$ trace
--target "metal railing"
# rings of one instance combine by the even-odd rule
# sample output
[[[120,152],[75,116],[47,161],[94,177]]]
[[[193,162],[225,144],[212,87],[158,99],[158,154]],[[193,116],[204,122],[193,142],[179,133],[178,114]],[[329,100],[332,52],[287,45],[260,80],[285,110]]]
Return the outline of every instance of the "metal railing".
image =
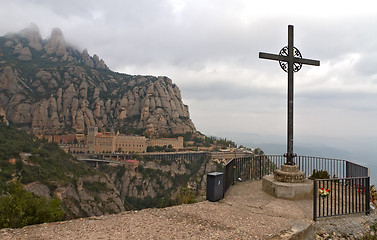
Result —
[[[234,176],[235,176],[234,172],[234,168],[236,159],[231,159],[224,167],[224,171],[223,190],[223,194],[224,196],[227,190],[228,190],[230,186],[234,184]]]
[[[370,214],[370,178],[369,177],[341,178],[343,179],[316,179],[312,182],[314,183],[313,190],[314,197],[313,198],[313,220],[315,221],[319,218],[342,215],[360,213]],[[322,195],[320,192],[321,188]]]
[[[244,181],[260,179],[264,176],[273,173],[275,169],[279,168],[285,161],[285,157],[278,155],[261,155],[263,156],[258,156],[235,158],[231,159],[224,167],[224,195],[228,188],[232,185],[237,181]]]
[[[305,156],[296,156],[295,161],[300,170],[306,172],[306,178],[312,175],[313,171],[327,171],[331,179],[317,179],[313,181],[313,219],[316,220],[317,218],[341,215],[365,212],[367,214],[371,213],[369,204],[370,198],[370,181],[368,168],[351,162],[346,160]],[[224,168],[224,195],[230,186],[239,181],[246,181],[250,180],[261,179],[265,176],[273,173],[275,169],[279,168],[285,163],[286,159],[283,155],[263,155],[258,156],[235,158],[229,161]],[[325,198],[318,193],[320,188],[330,189],[329,197]]]
[[[301,171],[303,171],[306,173],[306,177],[309,177],[313,172],[313,170],[324,170],[328,172],[331,178],[343,178],[358,177],[362,177],[369,176],[369,170],[368,168],[351,162],[346,160],[328,158],[316,157],[302,156],[298,156],[296,164],[299,165]]]

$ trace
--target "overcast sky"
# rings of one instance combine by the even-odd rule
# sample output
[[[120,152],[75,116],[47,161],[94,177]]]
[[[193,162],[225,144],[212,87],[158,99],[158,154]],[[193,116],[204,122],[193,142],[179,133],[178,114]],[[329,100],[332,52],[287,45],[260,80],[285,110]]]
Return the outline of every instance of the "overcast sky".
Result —
[[[38,26],[43,38],[49,38],[52,28],[57,27],[62,30],[66,40],[81,50],[87,48],[90,55],[98,54],[112,70],[130,74],[167,76],[180,87],[185,105],[189,105],[192,119],[198,130],[208,135],[230,137],[239,142],[286,144],[286,108],[287,74],[281,70],[278,62],[258,59],[259,51],[277,53],[287,44],[288,24],[294,25],[295,45],[305,58],[321,60],[321,67],[304,66],[295,76],[295,145],[309,144],[347,149],[351,151],[364,151],[366,146],[376,152],[377,138],[377,5],[375,1],[318,0],[314,1],[188,0],[125,0],[121,1],[85,0],[46,1],[36,0],[0,0],[0,36],[10,32],[18,32],[33,22]]]

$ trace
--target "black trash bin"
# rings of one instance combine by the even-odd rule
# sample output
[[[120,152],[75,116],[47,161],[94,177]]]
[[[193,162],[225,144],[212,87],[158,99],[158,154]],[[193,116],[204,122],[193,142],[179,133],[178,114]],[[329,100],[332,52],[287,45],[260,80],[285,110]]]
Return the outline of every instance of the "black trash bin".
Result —
[[[213,202],[217,201],[223,198],[223,173],[221,172],[213,172],[207,174],[207,186],[206,199]]]

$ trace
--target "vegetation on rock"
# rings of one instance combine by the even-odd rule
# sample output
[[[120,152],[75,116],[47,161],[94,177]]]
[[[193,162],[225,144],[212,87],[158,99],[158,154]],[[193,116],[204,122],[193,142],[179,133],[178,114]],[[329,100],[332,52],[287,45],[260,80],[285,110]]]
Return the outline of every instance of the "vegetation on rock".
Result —
[[[0,197],[0,228],[19,228],[28,225],[58,221],[63,219],[65,214],[61,207],[61,201],[55,197],[49,200],[44,197],[39,197],[31,193],[24,190],[22,185],[18,182],[9,182],[8,191],[3,193]]]
[[[38,181],[48,186],[53,189],[60,185],[65,185],[74,184],[78,178],[87,175],[91,175],[95,173],[86,166],[74,160],[72,156],[66,153],[55,143],[50,143],[45,140],[38,139],[30,135],[11,126],[7,126],[4,124],[0,124],[0,183],[0,190],[5,190],[6,187],[5,182],[10,180],[15,176],[19,177],[22,184]],[[12,158],[16,158],[16,164],[13,165],[6,161]],[[20,156],[27,154],[27,159]]]
[[[52,199],[48,204],[55,204],[59,203],[66,213],[65,218],[70,218],[81,217],[90,215],[93,213],[86,213],[80,205],[87,204],[92,204],[91,208],[84,208],[89,210],[100,204],[105,205],[104,199],[94,198],[98,192],[105,192],[110,190],[104,187],[104,183],[96,181],[95,176],[104,176],[105,174],[94,170],[82,163],[77,161],[74,157],[64,152],[57,144],[38,139],[28,134],[13,127],[0,123],[0,192],[3,200],[2,204],[10,204],[20,198],[12,197],[15,189],[19,195],[25,198],[22,202],[23,206],[31,199],[27,204],[28,208],[35,202],[42,204],[45,200],[38,199],[41,195]],[[0,212],[1,217],[8,219],[6,215],[10,212],[20,211],[20,206],[13,204],[5,207],[9,212],[5,211]],[[34,223],[38,220],[23,220],[21,225]],[[88,192],[77,190],[79,184],[82,184]],[[11,189],[12,182],[18,182],[17,188]],[[20,186],[31,192],[22,191],[18,190]],[[94,178],[90,181],[82,181],[87,178]],[[83,199],[88,199],[90,203],[84,202]],[[30,195],[34,191],[38,196]],[[101,213],[110,212],[115,212],[111,210]],[[55,197],[60,197],[58,202]],[[93,196],[89,195],[93,191]],[[31,186],[37,186],[35,189]],[[20,214],[25,215],[22,211]]]
[[[176,198],[177,204],[188,204],[195,203],[196,201],[196,196],[194,192],[190,189],[186,187],[182,187],[184,188],[181,188],[179,193]]]
[[[192,161],[182,159],[180,160],[170,160],[164,159],[158,160],[139,156],[138,160],[140,161],[137,172],[131,172],[120,166],[116,167],[106,166],[100,167],[101,171],[105,172],[109,175],[114,177],[114,182],[119,190],[122,197],[124,196],[124,205],[126,210],[135,210],[153,207],[165,207],[185,203],[192,203],[198,195],[203,193],[204,187],[204,179],[206,175],[206,171],[215,171],[218,166],[207,158],[203,158]],[[128,183],[125,187],[124,183]]]

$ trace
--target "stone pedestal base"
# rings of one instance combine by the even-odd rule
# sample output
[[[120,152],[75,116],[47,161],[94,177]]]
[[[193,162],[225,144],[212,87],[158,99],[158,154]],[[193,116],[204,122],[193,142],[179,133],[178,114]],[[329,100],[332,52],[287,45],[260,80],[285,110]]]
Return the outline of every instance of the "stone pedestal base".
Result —
[[[299,183],[289,183],[276,181],[273,176],[265,176],[262,180],[262,190],[267,193],[277,198],[289,199],[293,200],[304,199],[312,199],[313,195],[313,181],[308,179],[303,181]]]
[[[304,182],[305,178],[305,174],[304,172],[299,170],[299,166],[295,165],[281,165],[281,169],[279,169],[275,170],[274,175],[275,180],[279,182],[293,183],[297,183]]]

